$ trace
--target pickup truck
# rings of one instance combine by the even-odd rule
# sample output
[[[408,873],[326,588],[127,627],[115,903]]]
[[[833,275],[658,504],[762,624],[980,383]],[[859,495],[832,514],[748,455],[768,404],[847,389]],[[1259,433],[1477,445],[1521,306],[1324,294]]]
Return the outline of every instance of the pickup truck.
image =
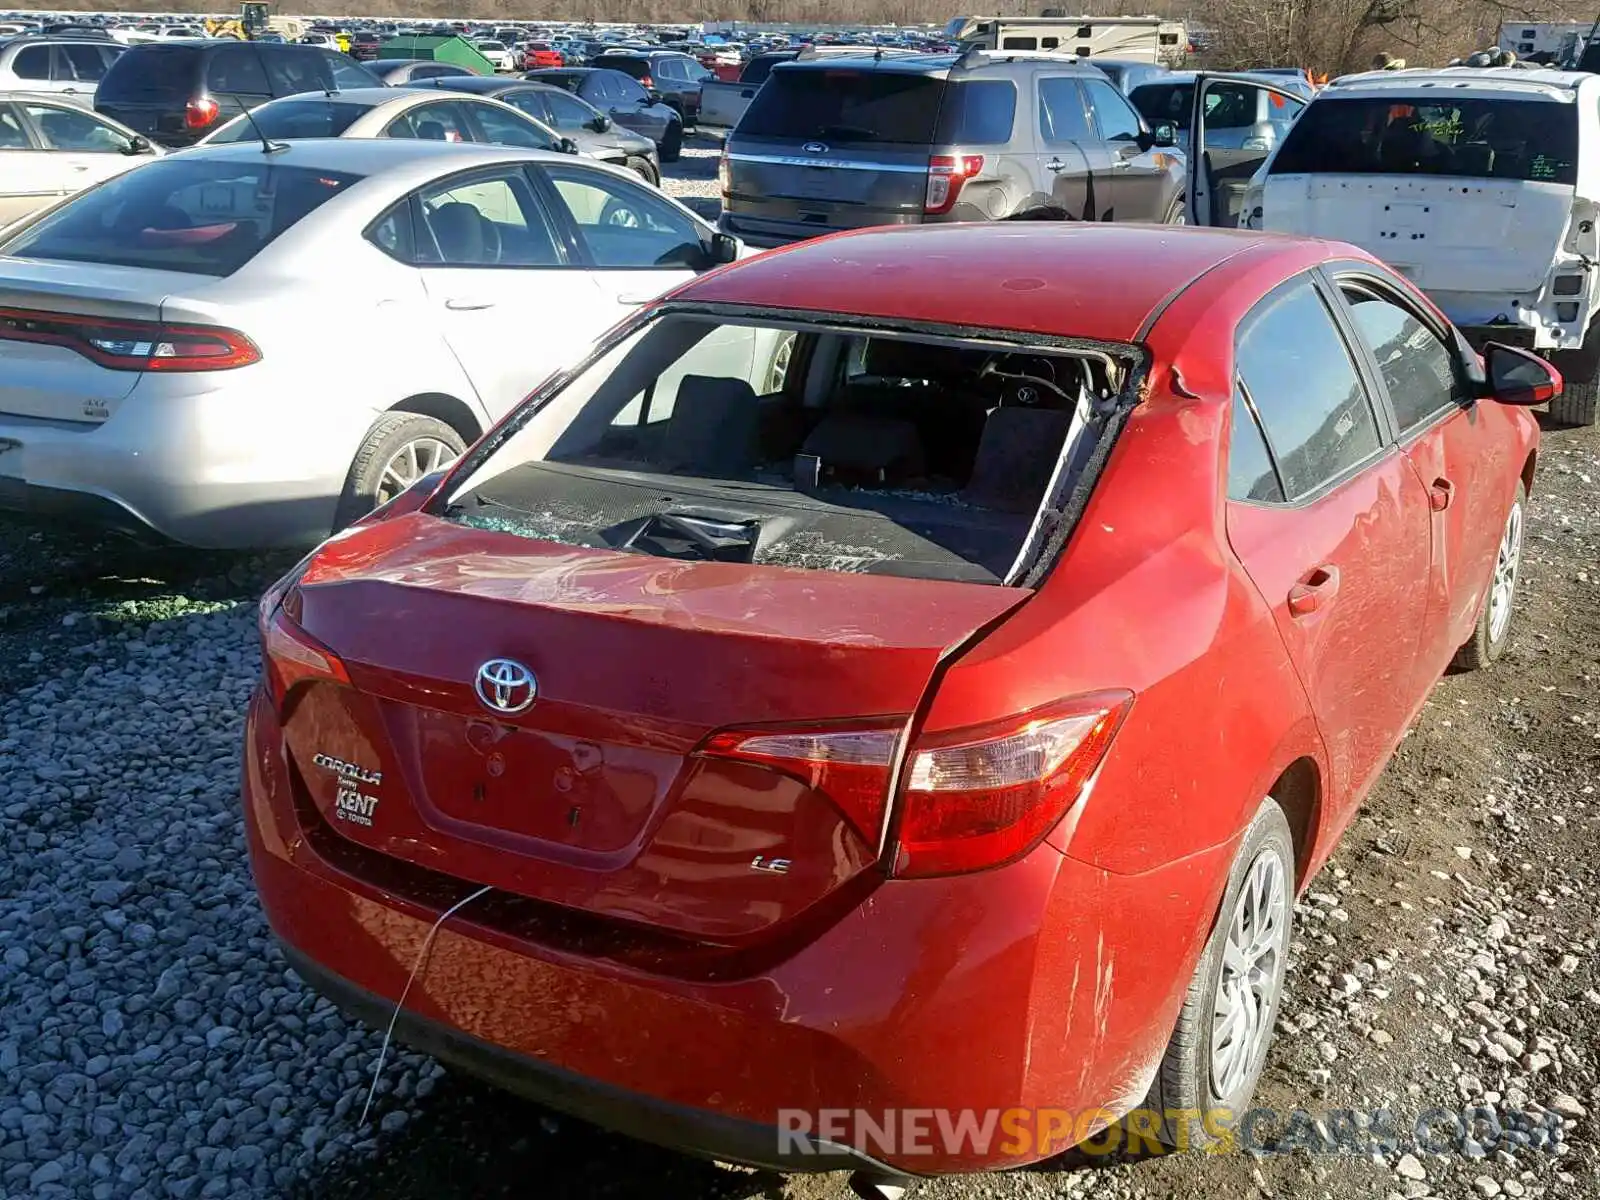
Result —
[[[795,59],[799,51],[776,51],[755,56],[746,64],[737,82],[728,82],[707,80],[702,83],[698,124],[705,126],[722,126],[730,129],[736,125],[775,65]]]

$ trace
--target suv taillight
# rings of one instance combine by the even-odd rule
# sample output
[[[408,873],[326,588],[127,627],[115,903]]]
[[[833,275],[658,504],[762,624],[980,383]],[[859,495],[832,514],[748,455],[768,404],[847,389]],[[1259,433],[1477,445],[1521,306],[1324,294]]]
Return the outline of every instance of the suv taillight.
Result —
[[[940,215],[949,212],[955,204],[965,182],[982,171],[985,159],[980,155],[949,156],[937,155],[930,157],[925,199],[925,214]]]
[[[222,327],[169,325],[159,322],[132,321],[44,311],[0,308],[0,341],[16,341],[59,346],[75,352],[109,370],[185,372],[227,370],[260,362],[262,353],[244,333]],[[180,231],[188,235],[204,234],[205,229]]]
[[[655,84],[651,75],[647,72],[638,79],[641,86],[647,89],[655,88]]]
[[[186,104],[184,118],[186,127],[192,130],[204,129],[213,123],[218,117],[220,110],[218,102],[210,97],[201,97],[196,99],[192,99]]]
[[[902,878],[981,871],[1011,862],[1032,850],[1060,821],[1093,778],[1134,698],[1127,691],[1086,695],[996,723],[923,737],[909,751],[902,777],[891,873]],[[754,763],[779,770],[828,795],[871,845],[877,842],[888,802],[890,778],[906,718],[886,718],[843,725],[721,731],[708,739],[699,750],[700,755]]]

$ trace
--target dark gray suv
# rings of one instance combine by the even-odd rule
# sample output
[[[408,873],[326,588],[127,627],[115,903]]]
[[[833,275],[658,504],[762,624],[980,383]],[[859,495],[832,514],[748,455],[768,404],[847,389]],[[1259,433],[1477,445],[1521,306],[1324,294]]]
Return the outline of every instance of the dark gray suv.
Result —
[[[959,55],[899,54],[887,51],[799,58],[775,68],[728,139],[721,170],[724,230],[758,246],[772,246],[843,229],[868,226],[1038,217],[1182,223],[1185,170],[1173,127],[1151,128],[1101,72],[1060,55],[974,51]]]

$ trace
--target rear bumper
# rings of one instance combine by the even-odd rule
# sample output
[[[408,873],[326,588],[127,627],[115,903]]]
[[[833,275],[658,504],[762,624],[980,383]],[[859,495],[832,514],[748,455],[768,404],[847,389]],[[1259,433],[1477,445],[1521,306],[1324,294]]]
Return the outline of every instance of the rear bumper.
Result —
[[[108,419],[98,424],[0,415],[0,509],[62,515],[178,543],[209,548],[263,548],[314,543],[329,533],[339,492],[371,414],[354,405],[325,404],[318,428],[296,419],[273,375],[248,369],[205,376],[144,376]]]
[[[1141,876],[1118,876],[1067,857],[1046,843],[1016,864],[975,875],[883,882],[841,920],[814,931],[782,958],[745,971],[710,970],[693,977],[662,975],[543,937],[467,907],[440,928],[396,1030],[404,1040],[504,1086],[602,1125],[697,1154],[794,1171],[862,1167],[925,1175],[1012,1167],[1048,1157],[1067,1145],[1030,1136],[885,1145],[860,1131],[833,1135],[822,1114],[864,1112],[877,1120],[916,1109],[976,1118],[1009,1112],[1120,1115],[1146,1095],[1216,907],[1233,845],[1221,846]],[[244,820],[256,883],[270,924],[310,980],[364,1019],[387,1019],[440,912],[475,889],[470,882],[415,887],[395,880],[412,870],[378,854],[387,877],[343,853],[344,839],[299,800],[276,716],[259,691],[250,707],[244,751]],[[779,1133],[796,1130],[819,1134],[798,1147]]]
[[[395,1035],[401,1042],[501,1088],[561,1112],[638,1139],[710,1159],[776,1170],[799,1171],[864,1170],[892,1173],[892,1168],[849,1146],[806,1135],[803,1150],[781,1152],[778,1128],[666,1102],[596,1081],[468,1035],[449,1024],[402,1009],[395,1022]],[[348,1015],[374,1028],[386,1028],[395,1003],[361,988],[287,945],[283,951],[296,973]]]

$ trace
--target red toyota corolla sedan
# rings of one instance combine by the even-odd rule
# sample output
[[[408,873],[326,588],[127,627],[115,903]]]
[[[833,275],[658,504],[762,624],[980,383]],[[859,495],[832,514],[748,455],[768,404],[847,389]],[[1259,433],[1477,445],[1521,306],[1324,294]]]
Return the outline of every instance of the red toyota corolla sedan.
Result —
[[[1147,1106],[1145,1130],[1182,1144],[1178,1112],[1198,1111],[1201,1141],[1247,1106],[1271,1038],[1296,893],[1325,859],[1443,670],[1489,663],[1506,647],[1538,432],[1527,406],[1552,398],[1561,380],[1531,354],[1493,346],[1481,362],[1420,293],[1360,251],[1334,243],[1204,229],[994,224],[864,231],[772,252],[705,276],[616,329],[580,367],[548,383],[451,468],[321,547],[262,601],[263,679],[250,707],[243,786],[251,853],[264,908],[298,972],[349,1010],[384,1025],[407,986],[398,1037],[548,1105],[641,1137],[716,1158],[795,1169],[856,1168],[865,1180],[1011,1166],[1045,1157]]]

